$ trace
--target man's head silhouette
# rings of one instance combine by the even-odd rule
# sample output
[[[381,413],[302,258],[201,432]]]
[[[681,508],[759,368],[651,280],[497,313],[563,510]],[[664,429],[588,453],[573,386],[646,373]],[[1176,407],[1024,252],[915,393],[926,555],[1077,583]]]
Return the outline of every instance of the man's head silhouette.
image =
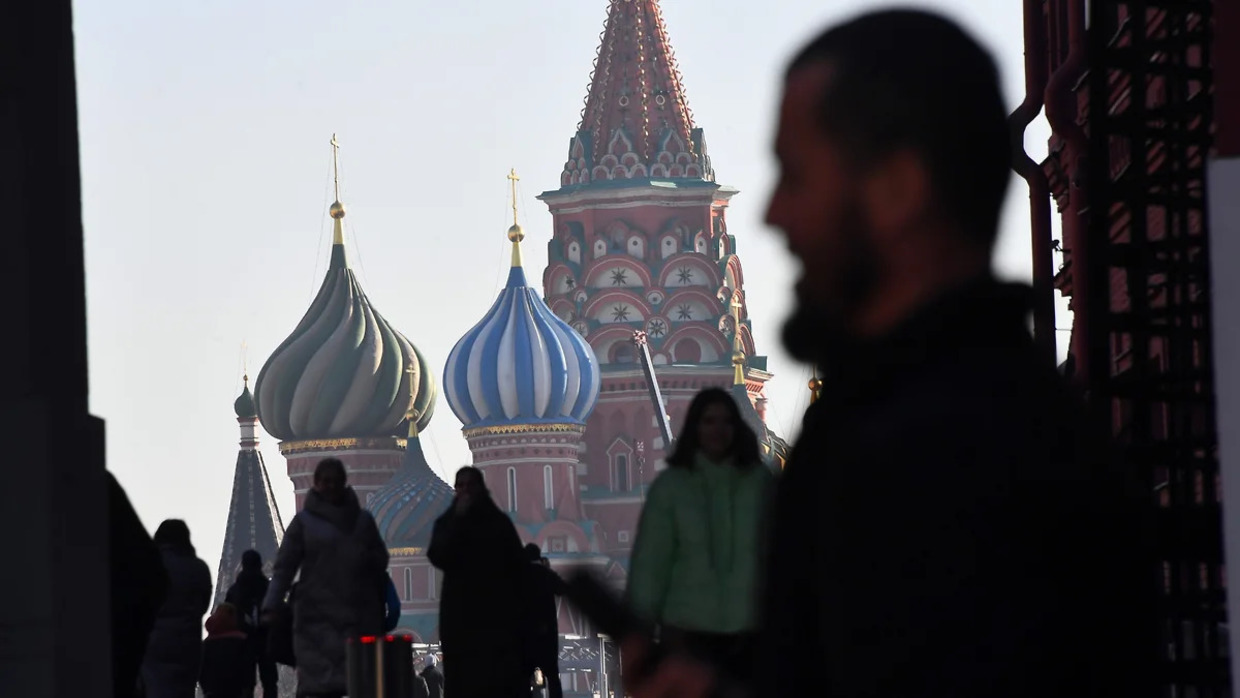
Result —
[[[867,14],[827,30],[795,56],[786,73],[775,146],[780,175],[768,207],[767,222],[780,230],[805,269],[797,285],[797,307],[784,329],[788,351],[802,360],[819,360],[826,333],[862,338],[889,331],[932,295],[987,272],[1001,208],[1011,174],[1009,136],[996,66],[990,55],[955,23],[934,14],[913,10],[888,10]]]

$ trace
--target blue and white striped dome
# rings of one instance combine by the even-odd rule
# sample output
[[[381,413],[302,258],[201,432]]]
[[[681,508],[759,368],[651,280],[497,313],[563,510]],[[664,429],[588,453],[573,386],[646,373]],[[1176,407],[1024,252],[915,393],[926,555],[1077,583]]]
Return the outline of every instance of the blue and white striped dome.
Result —
[[[507,284],[487,314],[457,342],[447,360],[444,376],[445,394],[450,407],[467,428],[504,425],[583,424],[595,405],[600,389],[600,371],[593,349],[579,333],[550,310],[534,288],[528,285],[521,263],[520,248],[521,231],[516,225],[508,234],[513,243],[513,262]]]

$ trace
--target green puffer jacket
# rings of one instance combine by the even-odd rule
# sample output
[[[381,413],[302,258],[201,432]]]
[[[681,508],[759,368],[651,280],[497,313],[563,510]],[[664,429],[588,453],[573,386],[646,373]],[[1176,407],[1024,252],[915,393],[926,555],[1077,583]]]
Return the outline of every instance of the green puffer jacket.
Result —
[[[762,522],[774,477],[761,463],[741,470],[728,463],[717,464],[698,454],[693,468],[671,467],[660,473],[651,486],[642,512],[631,561],[627,592],[631,606],[648,620],[684,630],[717,633],[737,633],[755,628],[755,598]]]

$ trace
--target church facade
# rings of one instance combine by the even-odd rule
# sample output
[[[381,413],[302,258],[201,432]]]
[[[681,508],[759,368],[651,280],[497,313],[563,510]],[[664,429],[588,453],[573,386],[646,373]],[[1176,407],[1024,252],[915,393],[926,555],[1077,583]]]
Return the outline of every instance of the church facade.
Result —
[[[764,425],[766,361],[755,349],[735,236],[728,230],[726,212],[737,190],[717,183],[702,129],[693,122],[657,0],[611,0],[585,107],[557,185],[539,196],[552,213],[548,265],[532,286],[520,257],[525,232],[515,223],[507,232],[514,251],[508,281],[495,303],[457,344],[442,368],[442,389],[497,503],[513,520],[524,542],[537,544],[558,570],[586,564],[622,587],[646,487],[662,468],[666,448],[656,422],[661,410],[677,431],[691,398],[704,387],[730,388],[777,468],[786,448]],[[346,258],[342,224],[345,211],[337,189],[331,262],[318,294],[294,331],[268,358],[258,376],[247,413],[279,441],[300,510],[318,460],[332,456],[344,461],[352,486],[373,514],[391,552],[390,572],[404,607],[399,630],[422,642],[436,642],[440,576],[424,557],[433,522],[452,502],[452,487],[432,472],[418,438],[433,416],[440,386],[431,367],[410,340],[389,324],[365,295]],[[636,331],[645,333],[664,403],[656,405],[633,343]],[[564,603],[559,626],[565,636],[591,636],[591,628]],[[226,541],[221,576],[243,549],[236,536]],[[268,488],[262,506],[280,523]],[[233,508],[247,507],[234,494]]]

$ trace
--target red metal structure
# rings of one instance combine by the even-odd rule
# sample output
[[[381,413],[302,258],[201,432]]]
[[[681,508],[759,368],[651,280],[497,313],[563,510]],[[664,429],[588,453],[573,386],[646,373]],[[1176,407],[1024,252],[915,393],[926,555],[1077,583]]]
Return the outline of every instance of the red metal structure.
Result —
[[[1026,157],[1017,157],[1017,168],[1031,186],[1036,284],[1045,289],[1049,228],[1042,212],[1042,176],[1063,217],[1064,263],[1055,276],[1055,286],[1070,299],[1074,313],[1069,360],[1070,376],[1088,397],[1094,412],[1112,431],[1125,459],[1147,482],[1158,525],[1155,543],[1161,568],[1150,572],[1161,590],[1162,693],[1168,696],[1230,696],[1220,482],[1211,336],[1212,319],[1205,169],[1215,123],[1212,42],[1214,1],[1206,0],[1092,0],[1031,0],[1025,3],[1028,96],[1011,120],[1015,130],[1035,116],[1040,92],[1053,133],[1041,174],[1033,172]]]

